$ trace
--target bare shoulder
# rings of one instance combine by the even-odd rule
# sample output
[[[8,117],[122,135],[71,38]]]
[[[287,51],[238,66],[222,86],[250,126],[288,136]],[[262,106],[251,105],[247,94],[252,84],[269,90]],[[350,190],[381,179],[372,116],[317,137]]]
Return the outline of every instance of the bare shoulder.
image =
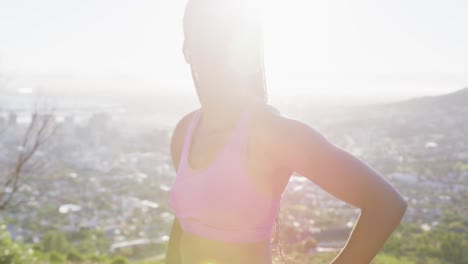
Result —
[[[324,149],[320,146],[332,144],[319,130],[308,124],[300,120],[289,117],[281,113],[276,107],[266,104],[262,106],[260,105],[256,108],[255,115],[255,140],[259,142],[264,151],[271,157],[273,162],[279,166],[288,167],[291,169],[294,167],[291,160],[301,160],[300,155],[302,149],[307,148],[309,156]]]
[[[280,137],[283,130],[288,128],[288,124],[289,118],[283,115],[279,109],[272,105],[268,104],[260,103],[256,103],[255,109],[253,117],[254,133],[255,141],[260,142],[267,147],[276,140],[273,139]]]
[[[300,136],[300,134],[308,134],[308,136],[312,136],[323,137],[322,133],[310,125],[304,122],[297,119],[292,118],[281,113],[279,109],[269,104],[260,104],[256,107],[255,116],[255,120],[258,125],[257,127],[263,136],[270,140],[275,141],[283,139],[283,140],[294,135],[296,136]]]
[[[171,134],[171,138],[170,149],[171,157],[174,168],[177,170],[179,164],[180,156],[185,137],[190,121],[196,111],[197,110],[194,110],[184,115],[177,123]]]
[[[255,122],[260,122],[263,126],[276,119],[281,117],[281,113],[279,109],[274,106],[273,105],[260,102],[255,102],[254,105],[254,116]]]

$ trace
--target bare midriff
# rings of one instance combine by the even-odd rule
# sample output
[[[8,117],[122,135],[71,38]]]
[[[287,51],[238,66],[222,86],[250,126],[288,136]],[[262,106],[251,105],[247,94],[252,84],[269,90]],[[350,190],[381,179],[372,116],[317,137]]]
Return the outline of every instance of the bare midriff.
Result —
[[[236,243],[207,239],[188,232],[182,232],[180,243],[180,251],[182,258],[182,264],[237,264],[241,263],[246,264],[272,264],[271,252],[271,243],[269,239],[261,242],[245,243]]]

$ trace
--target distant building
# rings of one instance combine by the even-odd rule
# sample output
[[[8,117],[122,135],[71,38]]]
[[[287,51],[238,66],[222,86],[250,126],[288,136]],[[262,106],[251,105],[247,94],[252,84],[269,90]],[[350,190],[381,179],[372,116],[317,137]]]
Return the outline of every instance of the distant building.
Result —
[[[157,252],[161,241],[153,239],[146,238],[137,239],[113,243],[109,249],[111,255],[122,255],[128,257],[138,256],[142,256],[147,255],[145,256],[153,255]]]
[[[107,131],[110,127],[112,120],[112,116],[110,113],[104,112],[97,112],[99,113],[94,113],[90,118],[88,122],[88,126],[93,129],[97,129]]]
[[[13,126],[15,126],[17,123],[17,114],[15,112],[11,111],[10,110],[8,117],[8,125]]]
[[[63,121],[63,123],[66,127],[71,126],[73,126],[75,123],[75,116],[71,114],[67,115],[66,115]]]
[[[0,128],[6,126],[6,124],[7,122],[5,117],[1,115],[0,116]]]

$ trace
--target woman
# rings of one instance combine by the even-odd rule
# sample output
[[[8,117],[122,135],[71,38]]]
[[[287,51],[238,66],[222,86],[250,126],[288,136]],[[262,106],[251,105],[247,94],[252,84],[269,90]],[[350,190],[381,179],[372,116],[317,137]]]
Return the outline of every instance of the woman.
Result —
[[[170,202],[175,214],[165,261],[169,264],[268,264],[272,263],[271,238],[275,221],[278,228],[278,213],[281,196],[293,172],[305,177],[336,197],[360,209],[361,213],[345,246],[332,263],[369,263],[401,220],[406,210],[407,204],[400,194],[378,173],[361,160],[330,142],[319,132],[305,123],[281,115],[275,108],[268,104],[264,78],[262,46],[258,9],[251,6],[252,2],[217,0],[190,0],[186,7],[184,17],[184,38],[183,53],[186,61],[191,67],[193,80],[201,107],[185,115],[177,124],[172,134],[171,147],[171,157],[177,173],[171,192]]]

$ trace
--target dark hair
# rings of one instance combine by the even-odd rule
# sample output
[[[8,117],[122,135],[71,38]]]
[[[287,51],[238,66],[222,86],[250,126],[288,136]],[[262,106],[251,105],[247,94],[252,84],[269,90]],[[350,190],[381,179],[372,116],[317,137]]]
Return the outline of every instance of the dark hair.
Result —
[[[287,263],[285,259],[285,255],[284,254],[283,249],[280,238],[280,227],[279,214],[276,218],[275,223],[275,227],[273,237],[273,241],[276,242],[278,252],[280,255],[283,263]]]
[[[227,46],[232,39],[233,30],[238,29],[244,25],[242,29],[243,40],[248,42],[256,59],[248,58],[248,65],[243,65],[241,70],[245,71],[243,77],[247,78],[248,91],[254,98],[259,99],[264,103],[268,103],[265,75],[262,33],[260,19],[260,9],[250,3],[256,1],[240,0],[233,1],[231,0],[189,0],[186,5],[183,20],[184,35],[185,39],[189,39],[196,32],[198,41],[203,38],[209,38],[209,41],[203,44],[215,44],[219,46]],[[191,63],[192,77],[195,85],[197,85],[197,75],[193,66]]]
[[[241,1],[241,0],[234,1],[210,0],[189,0],[186,6],[183,21],[185,37],[189,34],[190,29],[189,25],[199,21],[203,18],[208,18],[208,20],[215,17],[224,16],[230,16],[230,18],[235,20],[237,18],[233,8],[241,8],[242,3],[253,2],[252,0]],[[256,8],[248,8],[249,12],[254,15],[250,17],[254,23],[250,23],[248,27],[252,29],[253,38],[258,40],[255,47],[258,51],[258,60],[254,61],[255,66],[254,71],[247,75],[249,79],[249,90],[256,99],[259,99],[266,104],[268,103],[268,99],[265,75],[262,33],[260,19],[260,9]],[[286,263],[283,250],[280,239],[280,227],[279,214],[276,218],[272,241],[276,243],[278,252],[280,255],[283,263]],[[191,71],[194,84],[197,85],[197,80],[195,71],[191,64]],[[223,30],[223,37],[227,33],[228,34],[225,44],[229,41],[229,30]],[[210,13],[210,6],[212,11],[217,11],[222,13],[220,14]],[[208,23],[219,25],[218,21],[209,21]],[[228,5],[233,3],[241,3],[240,5],[232,5],[228,7]],[[279,111],[273,107],[276,112]]]

